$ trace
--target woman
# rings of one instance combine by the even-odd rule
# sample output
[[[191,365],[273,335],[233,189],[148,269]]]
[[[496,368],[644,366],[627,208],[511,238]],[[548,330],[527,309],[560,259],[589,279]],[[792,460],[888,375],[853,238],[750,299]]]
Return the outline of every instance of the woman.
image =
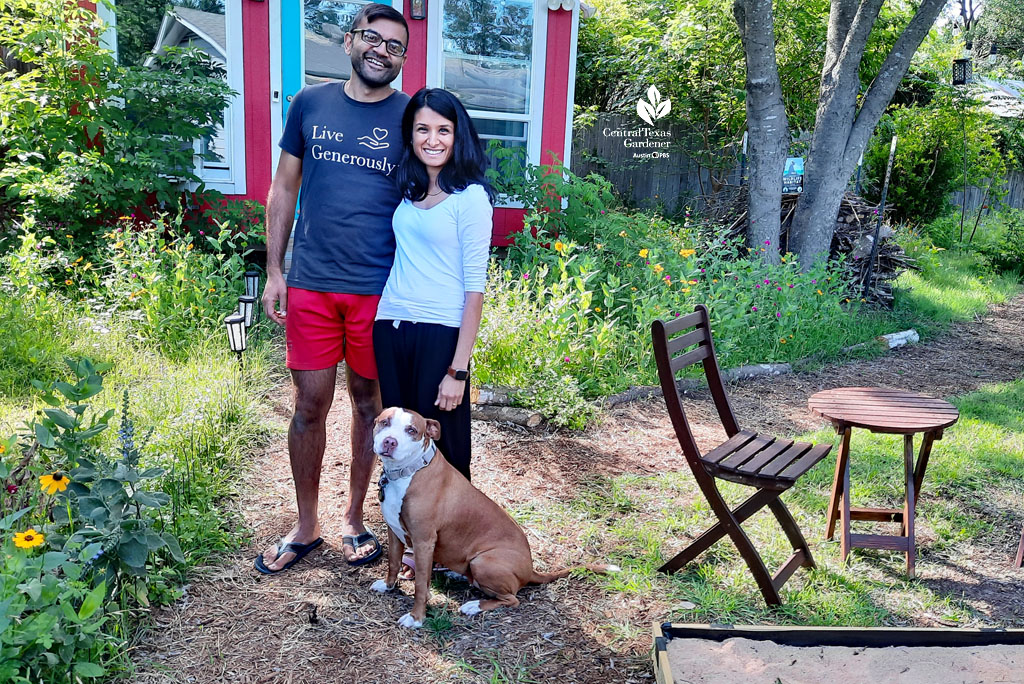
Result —
[[[469,480],[471,451],[468,381],[471,355],[479,331],[492,227],[492,192],[485,177],[486,157],[470,117],[457,97],[442,89],[422,89],[412,97],[404,112],[402,127],[404,149],[396,177],[404,198],[392,218],[396,242],[395,260],[378,306],[373,337],[383,407],[400,406],[441,422],[441,437],[437,445],[447,460]]]

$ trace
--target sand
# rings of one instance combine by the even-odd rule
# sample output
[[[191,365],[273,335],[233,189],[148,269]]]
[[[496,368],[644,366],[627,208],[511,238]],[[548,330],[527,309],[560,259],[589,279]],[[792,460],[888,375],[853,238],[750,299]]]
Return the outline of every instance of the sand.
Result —
[[[731,638],[721,642],[697,639],[674,639],[668,643],[667,652],[675,684],[963,684],[988,684],[1002,682],[1024,683],[1024,646],[919,647],[857,648],[832,646],[824,647],[797,647],[780,645],[770,641]]]

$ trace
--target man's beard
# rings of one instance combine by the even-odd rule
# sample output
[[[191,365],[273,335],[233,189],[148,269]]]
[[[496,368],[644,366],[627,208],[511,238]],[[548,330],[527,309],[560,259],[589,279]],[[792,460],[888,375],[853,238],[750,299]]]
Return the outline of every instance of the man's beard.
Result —
[[[365,60],[366,54],[365,52],[360,55],[353,55],[351,60],[353,72],[357,73],[361,79],[366,85],[376,88],[387,86],[397,78],[400,68],[392,60],[390,69],[383,72],[372,72],[368,69]]]

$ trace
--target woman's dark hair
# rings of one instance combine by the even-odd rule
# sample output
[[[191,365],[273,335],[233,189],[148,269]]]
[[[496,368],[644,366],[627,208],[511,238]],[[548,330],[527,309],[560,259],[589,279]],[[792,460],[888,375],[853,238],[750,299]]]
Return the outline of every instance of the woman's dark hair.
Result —
[[[429,184],[429,178],[425,167],[412,150],[413,125],[416,113],[423,108],[428,108],[454,123],[454,145],[449,159],[438,175],[438,184],[441,190],[448,193],[460,192],[472,184],[480,184],[487,192],[492,204],[494,200],[494,193],[486,177],[488,161],[482,144],[467,111],[455,95],[446,90],[438,88],[423,88],[413,95],[403,114],[402,127],[403,150],[397,173],[397,181],[404,197],[413,201],[425,199]]]

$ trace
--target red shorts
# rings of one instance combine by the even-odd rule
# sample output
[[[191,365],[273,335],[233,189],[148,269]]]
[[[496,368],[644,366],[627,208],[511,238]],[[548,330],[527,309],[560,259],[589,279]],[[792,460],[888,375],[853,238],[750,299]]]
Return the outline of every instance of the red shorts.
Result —
[[[372,329],[380,296],[319,292],[289,287],[286,314],[286,366],[295,370],[318,370],[331,367],[344,360],[353,371],[364,378],[377,379],[377,372],[372,341]]]

